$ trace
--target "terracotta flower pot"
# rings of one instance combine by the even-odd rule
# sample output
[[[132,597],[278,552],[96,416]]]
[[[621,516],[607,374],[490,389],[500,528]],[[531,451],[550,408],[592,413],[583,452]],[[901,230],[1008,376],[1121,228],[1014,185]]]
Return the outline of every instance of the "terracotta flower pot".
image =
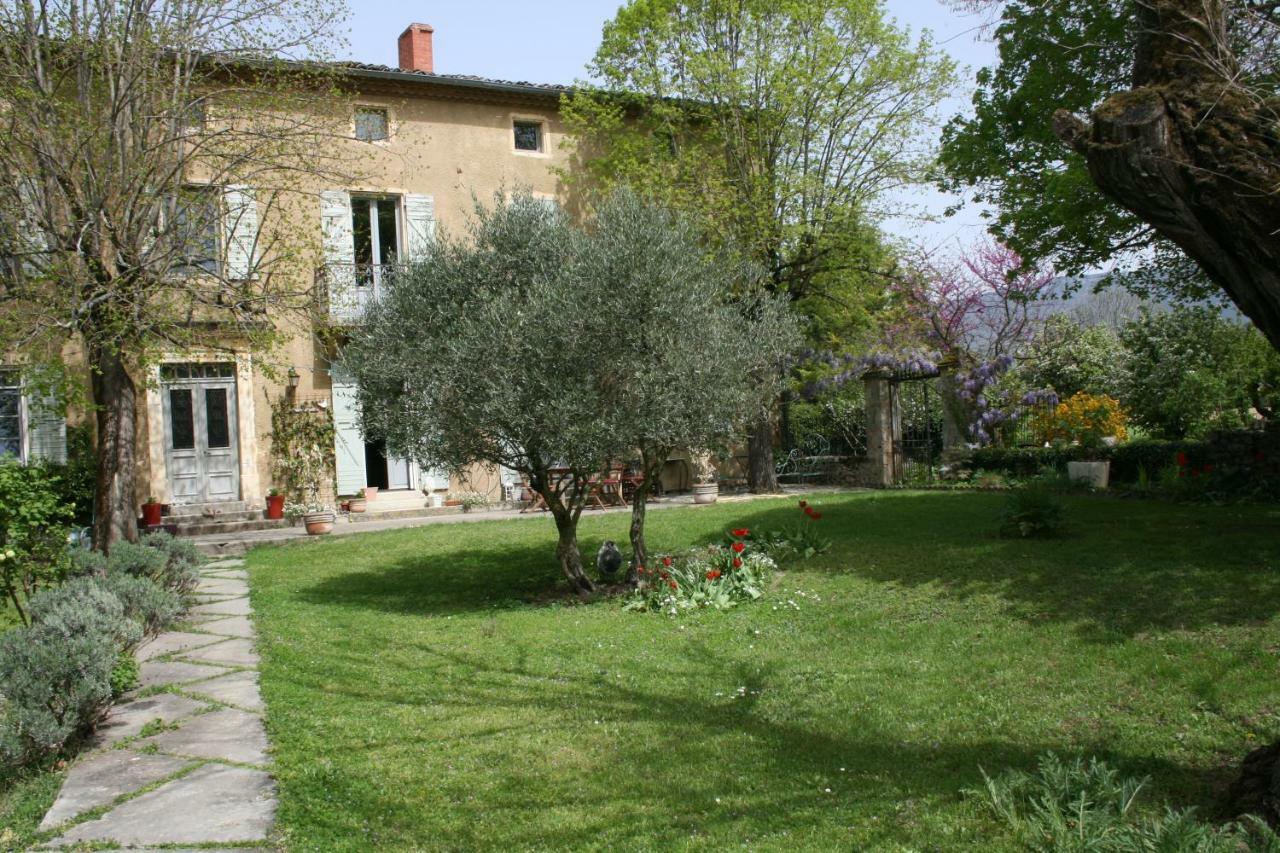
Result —
[[[159,503],[148,503],[142,505],[142,512],[145,525],[149,527],[157,526],[161,524],[162,516],[162,505]]]
[[[364,490],[366,500],[371,501],[376,499],[379,489],[378,487],[367,486]]]
[[[461,506],[461,501],[456,499],[446,499],[444,503],[445,507],[456,507]]]
[[[283,519],[284,513],[285,495],[270,495],[266,497],[265,518],[271,520],[278,520]]]
[[[349,502],[349,511],[352,513],[364,513],[367,509],[367,500],[362,497],[351,498]]]
[[[334,513],[330,511],[322,511],[324,512],[309,513],[304,516],[304,524],[308,535],[323,535],[331,532],[334,524]]]

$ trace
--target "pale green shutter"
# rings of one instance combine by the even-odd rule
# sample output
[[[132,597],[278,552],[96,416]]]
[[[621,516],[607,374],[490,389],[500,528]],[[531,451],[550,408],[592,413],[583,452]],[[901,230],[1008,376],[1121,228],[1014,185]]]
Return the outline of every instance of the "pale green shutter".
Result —
[[[364,439],[360,429],[360,414],[358,398],[358,387],[353,378],[336,366],[331,370],[335,444],[336,475],[338,495],[358,494],[366,487],[365,448]]]
[[[232,280],[247,280],[254,277],[258,250],[259,222],[256,197],[253,188],[244,186],[229,186],[224,189],[225,241],[225,278]]]
[[[331,319],[352,319],[359,313],[355,287],[355,254],[350,193],[343,190],[327,190],[320,193],[322,223],[322,242]]]
[[[55,399],[51,397],[27,399],[27,430],[29,459],[64,464],[67,460],[67,447],[66,420]]]
[[[405,197],[405,214],[408,256],[411,261],[422,259],[435,235],[434,197],[430,195],[409,193]]]

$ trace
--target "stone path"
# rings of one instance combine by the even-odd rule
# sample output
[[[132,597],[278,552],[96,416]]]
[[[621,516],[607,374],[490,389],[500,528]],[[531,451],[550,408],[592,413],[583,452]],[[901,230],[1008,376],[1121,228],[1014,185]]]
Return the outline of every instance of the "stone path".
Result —
[[[58,797],[41,824],[41,830],[59,833],[45,848],[87,845],[139,849],[178,845],[218,846],[219,850],[263,849],[274,822],[276,799],[264,726],[247,582],[242,560],[234,559],[207,564],[184,630],[165,633],[140,648],[141,683],[130,699],[115,707],[98,731],[93,749],[78,758],[68,773]]]

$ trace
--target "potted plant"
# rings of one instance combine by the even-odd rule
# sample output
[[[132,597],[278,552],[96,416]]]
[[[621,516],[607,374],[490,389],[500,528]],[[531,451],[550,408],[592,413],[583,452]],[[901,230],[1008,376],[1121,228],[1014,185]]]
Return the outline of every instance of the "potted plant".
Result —
[[[362,493],[351,497],[348,502],[349,506],[348,508],[350,513],[363,513],[367,511],[367,499]]]
[[[154,496],[150,496],[142,506],[142,513],[145,526],[150,527],[159,526],[162,522],[162,505]]]
[[[459,499],[463,512],[469,512],[474,508],[487,506],[489,502],[487,496],[478,492],[472,491],[461,493]]]
[[[702,453],[693,461],[694,475],[694,482],[692,488],[694,503],[702,505],[715,503],[718,498],[718,486],[717,473],[710,453]]]
[[[379,489],[377,486],[368,486],[364,488],[364,494],[366,501],[372,501],[376,499]]]
[[[291,504],[287,506],[285,512],[287,517],[295,520],[301,518],[304,524],[308,535],[320,535],[327,534],[332,531],[335,519],[335,514],[333,508],[321,503],[309,503],[305,504]]]
[[[285,496],[278,488],[271,488],[267,496],[266,501],[265,518],[269,520],[279,520],[284,518]]]
[[[458,507],[462,505],[462,500],[451,493],[445,498],[444,505],[447,507]]]
[[[1118,401],[1106,395],[1096,395],[1080,392],[1043,415],[1037,426],[1050,440],[1058,443],[1069,442],[1081,448],[1081,458],[1067,463],[1067,472],[1070,480],[1095,489],[1108,488],[1110,461],[1103,456],[1103,450],[1127,438],[1127,415]]]

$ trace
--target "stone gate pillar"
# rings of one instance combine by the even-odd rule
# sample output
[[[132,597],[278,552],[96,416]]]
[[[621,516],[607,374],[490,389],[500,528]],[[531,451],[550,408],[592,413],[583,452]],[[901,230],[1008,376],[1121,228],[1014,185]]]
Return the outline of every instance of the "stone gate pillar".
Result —
[[[895,382],[885,377],[868,375],[865,379],[866,391],[865,395],[868,433],[867,452],[871,484],[880,487],[886,487],[900,483],[902,476],[902,434],[901,407]]]

